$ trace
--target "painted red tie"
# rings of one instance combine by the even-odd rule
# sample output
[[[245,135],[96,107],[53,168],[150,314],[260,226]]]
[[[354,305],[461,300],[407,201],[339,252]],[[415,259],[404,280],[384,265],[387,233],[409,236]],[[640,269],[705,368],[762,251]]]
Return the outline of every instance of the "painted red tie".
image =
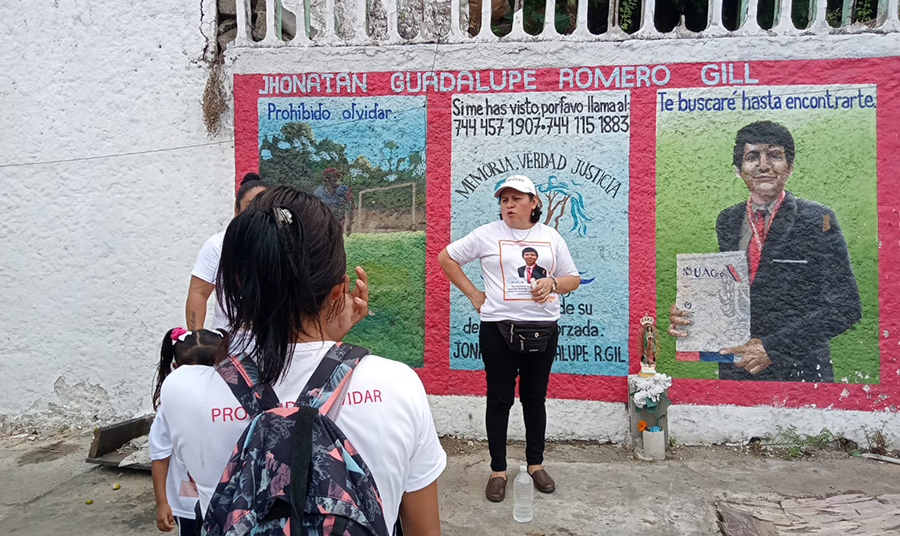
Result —
[[[768,212],[765,208],[754,211],[752,224],[755,229],[751,229],[753,236],[748,246],[747,252],[749,265],[749,277],[752,284],[760,259],[762,246],[765,241],[768,229],[766,225],[766,216]]]

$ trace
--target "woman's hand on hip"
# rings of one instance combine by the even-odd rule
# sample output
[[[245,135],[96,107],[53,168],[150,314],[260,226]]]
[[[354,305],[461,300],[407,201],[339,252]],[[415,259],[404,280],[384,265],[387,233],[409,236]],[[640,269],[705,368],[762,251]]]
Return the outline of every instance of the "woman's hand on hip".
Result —
[[[543,303],[549,300],[552,291],[553,283],[552,279],[548,277],[533,280],[533,285],[531,293],[537,303]]]
[[[483,305],[486,300],[486,296],[485,292],[476,289],[473,294],[469,297],[470,301],[475,309],[479,314]]]

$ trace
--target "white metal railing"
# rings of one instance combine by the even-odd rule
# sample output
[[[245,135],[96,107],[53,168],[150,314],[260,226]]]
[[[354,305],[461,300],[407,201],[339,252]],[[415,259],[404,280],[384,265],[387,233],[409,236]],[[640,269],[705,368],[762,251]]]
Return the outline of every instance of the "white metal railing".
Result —
[[[510,41],[607,41],[611,40],[738,36],[817,35],[873,32],[887,33],[900,31],[897,0],[878,0],[878,17],[868,23],[851,23],[853,6],[857,0],[843,0],[839,27],[833,27],[826,22],[827,0],[810,0],[810,23],[806,29],[797,29],[792,22],[792,0],[776,0],[775,18],[772,29],[762,29],[758,23],[759,0],[739,0],[739,27],[732,31],[723,25],[723,0],[709,0],[707,25],[703,31],[689,31],[684,25],[684,19],[670,32],[662,33],[654,26],[655,0],[643,0],[637,30],[630,34],[620,28],[618,18],[619,0],[611,0],[606,31],[600,34],[592,34],[588,28],[588,0],[578,0],[575,28],[570,34],[560,34],[556,29],[553,16],[546,17],[541,34],[531,35],[524,30],[522,0],[517,0],[511,30],[505,36],[497,36],[491,29],[491,0],[481,0],[480,30],[472,36],[468,30],[468,0],[406,0],[422,2],[415,7],[422,9],[415,21],[404,20],[407,30],[412,25],[416,31],[414,37],[404,38],[399,30],[401,18],[400,0],[380,0],[381,9],[374,9],[375,0],[343,0],[342,9],[336,10],[335,0],[256,0],[265,3],[265,38],[253,40],[251,0],[237,0],[237,30],[235,40],[227,46],[259,48],[358,45],[380,44],[384,45],[426,43],[480,43]],[[438,3],[449,4],[449,26],[445,32],[438,31],[434,19],[428,21],[426,4],[436,9]],[[281,29],[286,10],[296,19],[295,35],[289,39],[273,28]],[[374,35],[369,30],[374,20],[387,29]],[[546,13],[555,13],[556,0],[546,0]]]

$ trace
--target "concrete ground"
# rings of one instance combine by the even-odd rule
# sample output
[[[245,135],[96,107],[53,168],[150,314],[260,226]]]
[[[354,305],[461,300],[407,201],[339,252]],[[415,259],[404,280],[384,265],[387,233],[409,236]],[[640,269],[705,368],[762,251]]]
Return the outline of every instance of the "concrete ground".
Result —
[[[506,501],[496,504],[484,500],[483,490],[488,474],[488,451],[485,443],[444,438],[449,464],[439,481],[443,534],[453,536],[522,535],[526,536],[631,535],[720,535],[714,502],[718,497],[779,499],[786,496],[818,496],[857,491],[872,495],[900,492],[900,466],[879,463],[832,451],[820,451],[797,460],[766,456],[728,447],[682,447],[673,449],[665,463],[636,462],[623,448],[586,442],[547,444],[546,467],[559,484],[555,494],[536,494],[534,521],[520,525],[512,520],[512,485]],[[72,433],[45,437],[0,437],[0,535],[157,535],[151,480],[148,473],[97,467],[83,462],[90,443],[89,435]],[[525,452],[522,443],[510,446],[510,483]]]

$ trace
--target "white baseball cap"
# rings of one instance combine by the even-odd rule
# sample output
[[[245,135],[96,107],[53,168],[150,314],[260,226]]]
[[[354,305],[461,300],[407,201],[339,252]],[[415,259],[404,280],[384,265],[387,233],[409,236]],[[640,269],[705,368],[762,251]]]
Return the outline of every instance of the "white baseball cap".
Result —
[[[521,175],[512,175],[499,183],[495,188],[494,197],[499,197],[501,191],[506,188],[512,188],[523,193],[534,195],[536,195],[536,189],[532,181],[527,176]]]

